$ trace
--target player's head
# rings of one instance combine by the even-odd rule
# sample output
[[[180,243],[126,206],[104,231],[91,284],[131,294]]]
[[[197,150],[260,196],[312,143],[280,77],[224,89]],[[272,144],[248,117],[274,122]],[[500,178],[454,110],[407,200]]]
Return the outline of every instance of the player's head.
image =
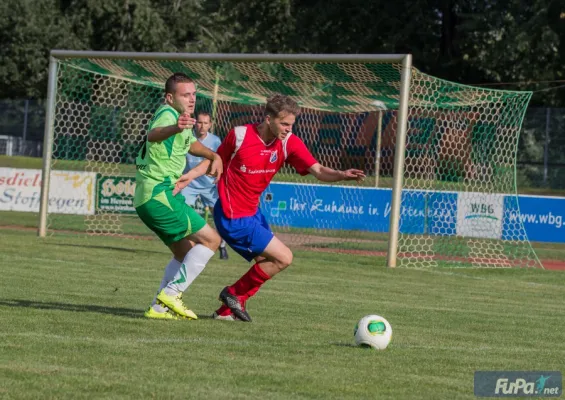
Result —
[[[166,80],[165,87],[165,98],[167,103],[180,113],[186,113],[193,114],[196,100],[196,87],[194,81],[186,75],[182,73],[175,73]]]
[[[197,114],[196,133],[199,135],[203,135],[209,132],[210,129],[212,124],[211,117],[211,116],[208,112],[204,112],[202,111]]]
[[[265,122],[269,128],[271,134],[278,139],[282,140],[292,131],[292,127],[295,122],[296,118],[300,111],[300,107],[294,100],[287,96],[279,94],[275,94],[267,99],[265,111],[266,113]]]

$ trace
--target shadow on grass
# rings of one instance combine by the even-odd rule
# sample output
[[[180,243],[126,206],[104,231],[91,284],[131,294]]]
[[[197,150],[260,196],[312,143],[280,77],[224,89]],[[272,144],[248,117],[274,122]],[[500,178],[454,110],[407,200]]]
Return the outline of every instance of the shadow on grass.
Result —
[[[341,342],[332,342],[334,343],[330,343],[334,346],[341,347],[358,348],[360,347],[353,343]]]
[[[199,320],[200,319],[213,319],[212,315],[210,314],[197,314]]]
[[[45,302],[24,300],[8,299],[0,299],[0,306],[3,306],[17,308],[29,308],[43,310],[57,310],[73,312],[82,312],[108,314],[124,317],[133,318],[143,318],[143,310],[125,308],[101,306],[97,305],[71,304],[56,302]]]
[[[8,299],[0,299],[0,307],[3,306],[17,308],[30,308],[44,310],[57,310],[75,312],[83,312],[107,314],[137,319],[140,318],[144,318],[144,310],[125,308],[94,305],[75,304],[71,304],[55,302],[45,302],[24,300]],[[199,319],[212,319],[211,314],[197,314]]]
[[[112,250],[133,253],[143,253],[164,254],[168,253],[165,251],[161,251],[138,249],[127,248],[119,247],[99,245],[81,244],[57,243],[45,243],[45,245],[52,246],[64,246],[82,248],[87,248],[107,250]]]

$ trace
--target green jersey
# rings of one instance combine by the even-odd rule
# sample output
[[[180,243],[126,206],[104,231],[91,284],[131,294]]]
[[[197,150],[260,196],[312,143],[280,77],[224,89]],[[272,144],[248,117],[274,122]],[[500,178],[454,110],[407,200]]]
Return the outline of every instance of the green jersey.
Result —
[[[182,174],[186,163],[186,155],[192,143],[196,141],[191,129],[186,129],[181,132],[172,136],[161,142],[150,142],[146,140],[136,159],[136,187],[134,201],[134,208],[142,205],[163,191],[172,190],[175,183]],[[172,107],[168,105],[162,105],[156,112],[149,125],[149,131],[155,128],[176,125],[180,114]]]

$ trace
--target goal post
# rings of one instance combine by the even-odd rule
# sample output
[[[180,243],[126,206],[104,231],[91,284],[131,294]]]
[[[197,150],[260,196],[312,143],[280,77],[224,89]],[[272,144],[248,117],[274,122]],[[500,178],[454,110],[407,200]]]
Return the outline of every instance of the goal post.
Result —
[[[395,149],[393,176],[392,199],[389,229],[389,244],[387,256],[387,266],[391,268],[396,267],[400,218],[401,196],[403,183],[405,154],[403,150],[406,146],[407,127],[408,115],[408,103],[412,63],[411,56],[407,55],[402,61],[400,92],[400,100],[398,114],[398,120]]]
[[[148,236],[152,234],[138,221],[130,203],[135,184],[135,157],[145,138],[150,117],[163,100],[163,83],[173,72],[184,72],[195,80],[198,89],[196,111],[207,111],[213,118],[214,133],[223,138],[233,126],[262,121],[265,99],[274,92],[289,95],[303,108],[294,128],[319,162],[335,169],[360,168],[369,175],[364,183],[324,184],[284,166],[261,199],[261,208],[275,231],[291,246],[312,250],[385,256],[389,267],[398,265],[413,267],[446,266],[537,267],[541,266],[528,240],[519,213],[515,177],[517,143],[521,124],[531,93],[489,90],[457,84],[426,75],[413,67],[411,55],[226,54],[137,53],[52,50],[50,61],[43,172],[38,236],[61,230],[86,232],[90,235]]]
[[[57,71],[58,61],[52,56],[50,56],[48,74],[48,92],[46,106],[46,121],[44,131],[43,156],[42,173],[42,179],[40,197],[40,205],[38,235],[41,237],[45,237],[47,230],[47,218],[49,194],[49,181],[51,172],[52,152],[52,144],[54,125],[55,102],[57,78]]]

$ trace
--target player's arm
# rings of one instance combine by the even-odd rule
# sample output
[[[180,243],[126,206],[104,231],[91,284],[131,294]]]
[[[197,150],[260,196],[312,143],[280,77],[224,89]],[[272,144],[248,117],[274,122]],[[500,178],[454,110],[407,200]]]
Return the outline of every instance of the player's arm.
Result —
[[[208,164],[206,166],[208,169],[206,173],[210,176],[216,177],[216,182],[219,180],[223,172],[223,164],[222,159],[219,154],[209,149],[198,141],[194,141],[191,145],[189,149],[189,153],[195,156],[200,157],[207,158],[203,163],[208,160]]]
[[[190,116],[191,115],[186,113],[179,116],[176,124],[166,126],[162,127],[156,127],[150,130],[148,134],[148,142],[161,142],[176,134],[181,132],[185,129],[192,127],[196,122],[196,120]]]
[[[319,180],[325,182],[335,182],[347,180],[355,180],[358,182],[362,182],[365,178],[365,174],[360,170],[354,169],[350,169],[343,171],[335,170],[317,163],[312,165],[308,170],[311,174]]]
[[[187,186],[195,179],[203,175],[207,172],[210,167],[211,161],[206,159],[200,163],[195,167],[182,176],[175,182],[175,186],[173,190],[173,195],[175,195],[181,191]]]
[[[208,148],[198,141],[196,141],[191,144],[189,149],[188,152],[193,156],[206,158],[208,160],[213,161],[215,157],[219,157],[218,154]]]
[[[186,173],[184,176],[186,176],[191,180],[193,180],[205,174],[208,170],[210,166],[210,160],[204,160],[195,167]]]
[[[363,181],[365,177],[363,171],[355,169],[351,169],[344,171],[340,171],[321,165],[312,155],[301,140],[298,137],[294,136],[288,139],[287,148],[289,152],[286,162],[293,166],[301,175],[311,174],[321,181],[326,182],[336,182],[346,180],[356,180],[359,182]]]

